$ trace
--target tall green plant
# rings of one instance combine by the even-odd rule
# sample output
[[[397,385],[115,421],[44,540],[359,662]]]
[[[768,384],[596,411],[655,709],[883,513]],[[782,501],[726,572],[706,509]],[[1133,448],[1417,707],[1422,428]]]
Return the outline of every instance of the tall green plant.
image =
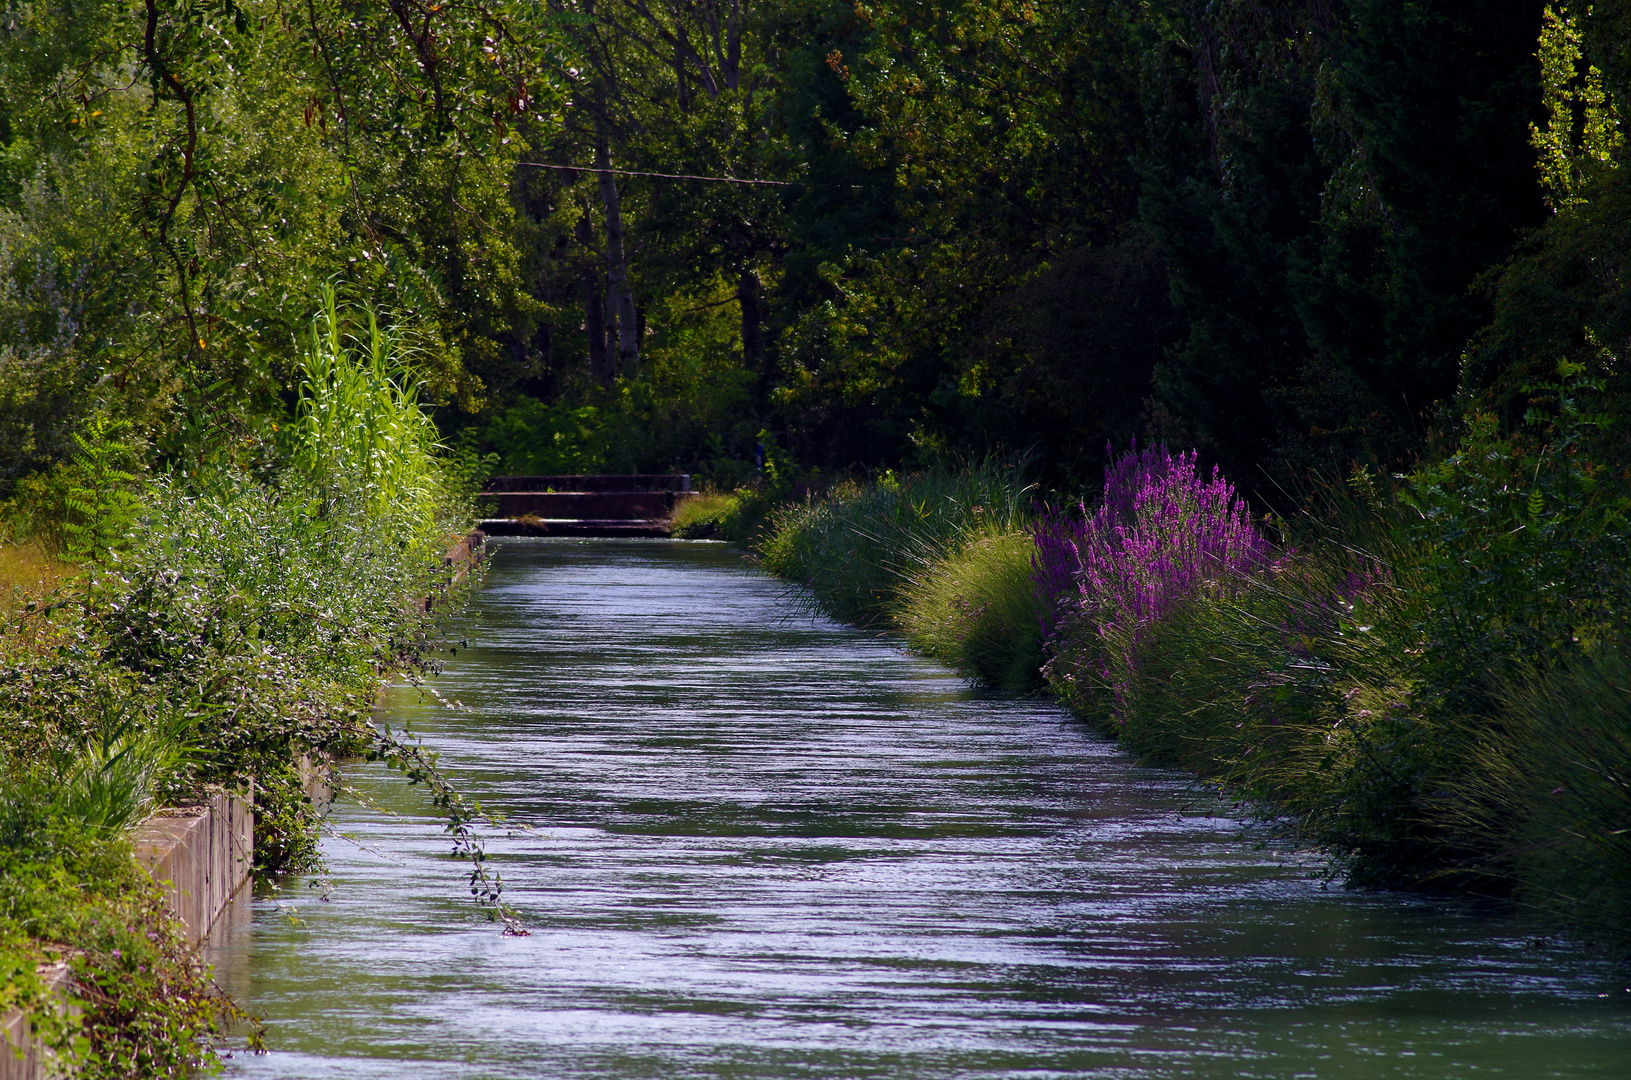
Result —
[[[1556,664],[1577,654],[1579,646],[1610,637],[1620,620],[1626,566],[1631,563],[1631,496],[1621,475],[1588,453],[1613,420],[1600,410],[1603,386],[1578,363],[1562,362],[1555,381],[1527,388],[1531,398],[1552,404],[1530,409],[1526,431],[1504,437],[1494,416],[1474,415],[1456,453],[1417,469],[1401,494],[1417,519],[1408,528],[1411,570],[1421,580],[1412,616],[1422,694],[1455,713],[1484,712],[1492,705],[1491,682],[1513,672],[1517,663]]]
[[[1581,928],[1587,935],[1623,951],[1631,949],[1631,655],[1622,644],[1548,672],[1531,669],[1501,687],[1500,727],[1483,732],[1473,756],[1474,765],[1455,783],[1468,819],[1464,824],[1492,853],[1491,870],[1511,877],[1520,899]]]
[[[114,438],[123,425],[104,417],[93,418],[84,432],[72,435],[78,449],[66,473],[65,513],[61,525],[65,549],[69,557],[80,561],[105,561],[111,553],[125,543],[135,525],[143,505],[135,489],[138,479],[127,467],[133,456],[133,447]]]
[[[81,748],[60,772],[52,805],[56,814],[97,829],[120,832],[140,822],[153,806],[162,785],[198,753],[191,734],[195,719],[179,709],[162,706],[158,716],[148,719],[132,708],[105,702],[103,722],[85,747]]]
[[[834,617],[869,625],[887,619],[903,588],[912,576],[963,542],[974,531],[1017,532],[1026,524],[1026,487],[1013,472],[990,462],[961,472],[939,467],[902,478],[889,473],[869,485],[844,485],[822,500],[784,510],[760,548],[767,568],[774,574],[808,584],[816,605]]]
[[[892,618],[914,648],[954,666],[966,676],[1007,692],[1035,691],[1041,684],[1043,610],[1033,583],[1034,542],[1028,532],[974,528],[960,545],[908,576]]]
[[[330,501],[347,490],[361,491],[371,511],[381,513],[392,507],[428,513],[442,490],[436,454],[441,448],[433,421],[419,404],[419,385],[410,368],[413,352],[398,333],[382,326],[375,308],[362,308],[362,332],[352,333],[346,316],[355,314],[339,305],[334,288],[324,287],[320,312],[312,320],[301,360],[301,398],[294,427],[294,465]]]

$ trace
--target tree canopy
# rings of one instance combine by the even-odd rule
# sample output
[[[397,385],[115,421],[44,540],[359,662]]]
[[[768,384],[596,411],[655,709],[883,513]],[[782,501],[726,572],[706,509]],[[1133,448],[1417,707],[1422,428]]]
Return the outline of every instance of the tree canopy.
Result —
[[[12,0],[0,31],[0,493],[71,453],[71,432],[96,413],[131,419],[162,457],[203,429],[230,438],[288,415],[299,334],[326,286],[373,307],[408,342],[444,435],[537,471],[685,469],[728,486],[749,476],[758,443],[795,467],[841,474],[945,456],[1028,455],[1061,487],[1097,477],[1107,445],[1150,436],[1190,444],[1240,476],[1404,463],[1471,409],[1521,421],[1529,386],[1564,359],[1592,364],[1619,398],[1617,361],[1631,344],[1624,103],[1631,91],[1631,3],[1440,0],[959,0],[953,3],[810,0],[147,0]]]

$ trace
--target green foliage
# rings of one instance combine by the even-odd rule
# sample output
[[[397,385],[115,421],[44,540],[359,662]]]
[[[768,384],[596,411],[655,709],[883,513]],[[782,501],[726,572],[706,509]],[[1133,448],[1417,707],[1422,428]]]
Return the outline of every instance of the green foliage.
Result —
[[[1584,66],[1579,18],[1549,5],[1545,10],[1538,54],[1541,68],[1542,98],[1548,117],[1545,128],[1531,124],[1531,141],[1540,156],[1539,166],[1548,204],[1556,212],[1588,201],[1582,191],[1597,174],[1617,168],[1617,157],[1625,142],[1617,107],[1605,90],[1602,71],[1595,65]]]
[[[743,498],[748,492],[737,493],[703,492],[685,499],[678,504],[671,519],[671,535],[678,539],[718,539],[742,540],[739,524],[743,507]]]
[[[72,458],[49,470],[26,477],[16,486],[12,499],[2,507],[9,530],[16,538],[38,542],[51,552],[75,562],[103,562],[124,545],[138,527],[144,508],[145,481],[134,470],[141,470],[137,447],[114,437],[128,425],[104,416],[88,419],[84,431],[73,432],[70,443],[76,448]]]
[[[76,432],[73,437],[79,449],[65,473],[67,484],[61,523],[65,553],[74,560],[102,562],[128,541],[142,508],[135,475],[122,466],[132,461],[132,447],[111,438],[120,425],[100,418],[91,421],[84,434]]]
[[[1493,417],[1474,415],[1456,453],[1417,469],[1402,495],[1420,518],[1406,530],[1415,552],[1411,569],[1424,602],[1413,618],[1412,635],[1430,645],[1418,668],[1424,693],[1441,697],[1444,707],[1457,712],[1486,710],[1489,686],[1519,662],[1550,666],[1614,634],[1626,585],[1624,569],[1631,554],[1631,495],[1623,476],[1588,457],[1588,442],[1609,418],[1601,412],[1603,383],[1585,376],[1580,365],[1563,362],[1557,382],[1533,388],[1555,409],[1531,409],[1531,431],[1502,438]]]
[[[142,821],[152,808],[162,787],[199,751],[190,738],[197,718],[185,714],[147,718],[129,707],[105,706],[100,731],[93,731],[89,743],[61,770],[49,811],[52,817],[81,823],[88,828],[118,833]]]
[[[919,568],[903,586],[892,620],[915,649],[949,664],[973,680],[1008,692],[1029,692],[1041,686],[1042,646],[1041,609],[1032,580],[1034,544],[1028,532],[997,532],[977,522],[965,540],[942,557]]]
[[[469,892],[484,909],[491,920],[502,922],[504,936],[529,936],[530,932],[520,927],[519,912],[502,900],[502,874],[487,870],[484,844],[477,826],[484,824],[499,825],[503,819],[484,810],[480,803],[467,800],[446,778],[438,768],[439,752],[424,748],[422,738],[405,728],[399,737],[386,726],[374,732],[374,744],[366,752],[367,761],[380,761],[404,776],[409,784],[424,784],[432,804],[446,817],[445,830],[453,840],[452,854],[470,862]]]
[[[520,145],[515,125],[553,113],[561,93],[560,39],[544,10],[518,2],[426,10],[418,21],[399,19],[388,5],[323,2],[292,10],[272,4],[152,6],[26,0],[10,7],[0,46],[0,385],[0,496],[24,475],[65,459],[82,418],[104,411],[130,420],[141,434],[161,442],[185,409],[204,399],[223,426],[278,408],[277,395],[297,363],[298,299],[337,277],[414,315],[422,330],[429,392],[467,408],[480,406],[480,366],[514,328],[524,331],[536,305],[525,292],[508,183]]]
[[[561,475],[599,473],[603,471],[613,432],[604,423],[601,409],[593,405],[572,406],[563,401],[550,404],[528,397],[521,397],[514,404],[490,418],[482,433],[483,439],[499,455],[501,472],[516,475]]]
[[[736,487],[751,479],[755,434],[762,426],[747,412],[757,381],[741,353],[733,349],[736,321],[719,300],[720,282],[694,293],[687,290],[653,303],[647,314],[648,336],[643,340],[641,378],[604,385],[584,380],[568,383],[550,400],[519,393],[507,407],[495,409],[478,430],[479,442],[499,455],[503,471],[515,474],[560,474],[610,472],[685,472],[723,487]]]
[[[767,571],[808,585],[815,606],[833,617],[867,626],[886,622],[906,584],[920,571],[956,547],[975,528],[1003,533],[1016,531],[1026,519],[1026,489],[1010,471],[991,463],[965,471],[937,468],[903,477],[887,474],[872,484],[842,484],[821,500],[785,508],[772,518],[770,533],[757,545]]]
[[[8,973],[3,1003],[26,1009],[37,1035],[77,1077],[109,1078],[179,1074],[193,1069],[219,1070],[214,1043],[229,1021],[244,1018],[229,1002],[213,993],[204,969],[165,914],[157,886],[133,859],[129,846],[100,828],[55,812],[52,777],[19,770],[14,762],[0,781],[0,969]],[[46,996],[34,969],[40,962],[62,957],[71,950],[73,975],[69,993],[84,1011],[78,1018],[60,1012]]]
[[[1531,396],[1528,387],[1549,378],[1560,358],[1585,366],[1588,373],[1607,379],[1611,409],[1623,418],[1627,415],[1628,387],[1613,358],[1631,349],[1631,169],[1599,169],[1582,179],[1579,198],[1564,206],[1522,245],[1517,255],[1491,282],[1495,316],[1468,347],[1462,393],[1471,408],[1494,412],[1509,429],[1521,424]]]
[[[31,603],[0,643],[0,743],[28,760],[59,760],[87,814],[135,816],[160,780],[169,795],[208,783],[256,783],[258,863],[269,873],[301,868],[315,856],[316,814],[294,776],[294,759],[355,753],[376,741],[368,719],[382,671],[419,671],[421,648],[436,619],[423,602],[451,585],[443,553],[474,516],[470,462],[443,464],[431,423],[417,402],[400,341],[367,312],[354,338],[331,291],[315,322],[296,421],[281,433],[291,465],[261,478],[240,471],[231,455],[195,454],[190,475],[164,474],[149,487],[146,516],[113,568],[92,572],[52,604]],[[208,752],[183,753],[193,740]],[[183,736],[179,716],[196,728]]]
[[[1549,671],[1531,667],[1501,687],[1497,729],[1482,732],[1472,755],[1474,766],[1457,783],[1467,827],[1492,854],[1493,870],[1514,880],[1519,898],[1623,953],[1631,946],[1631,795],[1631,663],[1623,646],[1615,643]]]
[[[365,309],[366,330],[350,340],[333,287],[323,289],[323,307],[311,324],[309,340],[301,361],[300,401],[291,434],[293,442],[292,465],[331,502],[342,497],[337,485],[357,485],[364,493],[367,510],[373,514],[434,512],[439,495],[437,430],[418,402],[419,385],[409,368],[414,357],[397,335],[381,327],[377,311]]]

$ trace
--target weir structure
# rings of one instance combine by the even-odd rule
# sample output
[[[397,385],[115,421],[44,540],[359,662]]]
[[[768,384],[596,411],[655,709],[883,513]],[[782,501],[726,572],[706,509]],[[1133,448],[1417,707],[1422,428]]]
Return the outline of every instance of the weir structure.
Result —
[[[480,529],[491,536],[656,537],[669,537],[674,509],[691,495],[689,474],[491,476],[484,487],[484,497],[492,502],[495,516],[481,522]]]

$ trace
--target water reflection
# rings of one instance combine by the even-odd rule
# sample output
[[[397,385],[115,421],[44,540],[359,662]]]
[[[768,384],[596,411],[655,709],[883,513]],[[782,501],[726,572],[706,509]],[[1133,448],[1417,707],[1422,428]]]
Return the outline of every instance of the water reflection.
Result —
[[[537,828],[490,845],[533,936],[502,939],[459,895],[457,867],[415,792],[368,768],[352,776],[380,805],[337,814],[348,840],[326,844],[336,887],[330,899],[260,896],[253,921],[218,954],[270,1025],[271,1056],[234,1061],[231,1075],[250,1077],[1454,1077],[1624,1077],[1631,1072],[1631,996],[1623,974],[1562,947],[1533,947],[1533,931],[1505,915],[1454,903],[1326,889],[1307,867],[1258,846],[1179,775],[1138,767],[1046,703],[982,700],[934,665],[902,654],[892,642],[799,614],[779,585],[749,571],[723,546],[658,542],[544,541],[507,544],[468,617],[468,640],[437,685],[455,708],[398,690],[387,707],[428,735],[467,791]]]

